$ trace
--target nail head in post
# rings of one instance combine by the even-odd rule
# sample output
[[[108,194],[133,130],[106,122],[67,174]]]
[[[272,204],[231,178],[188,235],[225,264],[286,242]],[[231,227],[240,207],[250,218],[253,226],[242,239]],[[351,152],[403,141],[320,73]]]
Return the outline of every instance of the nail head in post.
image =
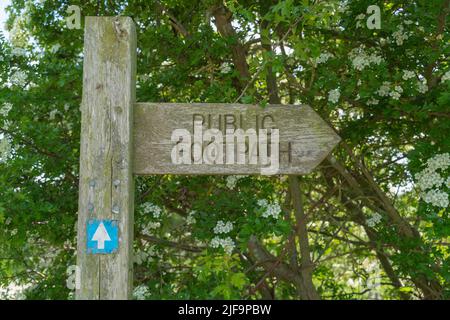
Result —
[[[94,188],[96,184],[95,181],[96,180],[91,180],[89,183],[89,187]]]
[[[119,206],[118,205],[114,205],[112,209],[112,212],[115,214],[119,214],[120,212]]]
[[[117,187],[120,185],[120,180],[116,179],[117,180],[114,180],[113,184],[116,188]]]

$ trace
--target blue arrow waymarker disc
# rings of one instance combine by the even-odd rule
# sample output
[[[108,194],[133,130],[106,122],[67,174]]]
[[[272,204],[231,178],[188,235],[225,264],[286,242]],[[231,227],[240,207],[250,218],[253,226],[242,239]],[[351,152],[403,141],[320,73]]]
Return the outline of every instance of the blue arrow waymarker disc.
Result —
[[[87,228],[87,253],[92,254],[108,254],[117,251],[119,243],[118,242],[118,222],[115,220],[103,220],[91,219],[93,220],[88,220],[86,228]]]

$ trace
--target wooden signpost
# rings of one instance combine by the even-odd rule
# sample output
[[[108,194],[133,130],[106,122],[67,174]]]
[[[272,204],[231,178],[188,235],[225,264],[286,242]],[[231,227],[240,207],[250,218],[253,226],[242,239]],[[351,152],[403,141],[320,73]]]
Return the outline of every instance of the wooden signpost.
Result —
[[[171,174],[263,174],[265,164],[259,160],[264,153],[275,155],[279,163],[275,174],[305,174],[315,168],[341,140],[334,132],[309,106],[271,105],[264,108],[254,105],[230,104],[197,104],[135,103],[136,71],[136,34],[133,20],[128,17],[86,17],[85,35],[79,193],[77,264],[81,274],[81,285],[76,292],[76,299],[130,299],[133,282],[133,261],[132,257],[134,197],[133,175]],[[259,139],[266,130],[278,129],[277,136],[268,134],[269,150],[262,150],[260,143],[253,154],[247,144],[246,162],[229,161],[225,142],[223,155],[211,163],[189,156],[193,161],[189,163],[178,163],[173,161],[174,149],[180,141],[174,134],[178,130],[192,133],[194,147],[196,123],[204,130],[216,129],[215,133],[242,130],[249,142],[252,137]],[[199,148],[207,147],[211,142],[201,140]],[[275,146],[273,142],[276,136],[280,142]],[[252,153],[254,162],[250,161]],[[234,145],[231,152],[236,150]]]

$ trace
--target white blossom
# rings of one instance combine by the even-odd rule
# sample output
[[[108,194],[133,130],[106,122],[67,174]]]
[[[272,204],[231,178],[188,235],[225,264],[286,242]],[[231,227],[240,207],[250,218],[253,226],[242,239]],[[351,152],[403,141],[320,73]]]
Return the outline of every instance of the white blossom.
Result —
[[[419,189],[426,190],[435,187],[439,187],[443,184],[444,180],[441,176],[439,176],[441,175],[433,170],[427,169],[415,175],[415,177],[417,181],[417,185],[421,188]]]
[[[370,227],[374,227],[382,220],[382,216],[380,214],[376,213],[374,213],[371,217],[366,220],[367,225]]]
[[[24,285],[20,284],[15,281],[10,282],[6,287],[0,286],[0,299],[5,300],[25,300],[26,298],[25,292],[28,288],[32,287],[31,283],[26,284]]]
[[[354,49],[350,51],[349,56],[351,60],[353,68],[357,69],[357,70],[361,71],[365,68],[373,64],[379,65],[383,60],[383,58],[379,55],[375,53],[370,53],[366,52],[364,45]]]
[[[216,236],[211,240],[210,245],[213,248],[217,248],[222,247],[227,254],[231,255],[231,254],[235,247],[235,244],[233,240],[229,237],[223,239]]]
[[[269,203],[266,199],[261,199],[257,201],[257,205],[263,209],[262,217],[267,218],[272,216],[274,219],[278,219],[281,212],[282,211],[280,206],[278,202],[274,201],[273,203]]]
[[[428,91],[428,87],[426,83],[426,80],[422,81],[421,81],[417,83],[417,89],[419,92],[423,94],[427,92]]]
[[[215,234],[229,233],[229,232],[233,230],[233,223],[229,221],[225,223],[224,221],[220,220],[219,220],[213,230]]]
[[[9,156],[11,151],[11,147],[10,143],[7,138],[4,137],[0,139],[0,162],[4,162]]]
[[[399,25],[397,31],[396,31],[391,35],[393,36],[396,43],[399,46],[403,45],[404,41],[405,39],[406,41],[409,37],[409,36],[408,32],[405,31],[403,26],[401,25]]]
[[[391,83],[388,81],[384,81],[381,86],[377,91],[377,94],[383,97],[389,96],[395,100],[398,100],[403,92],[403,88],[397,85],[392,90],[391,87]]]
[[[52,120],[54,120],[57,114],[58,114],[58,110],[57,109],[53,109],[55,110],[50,111],[49,115],[49,119]]]
[[[136,287],[133,292],[133,296],[138,300],[145,300],[146,296],[149,294],[149,290],[147,286],[142,285],[137,287]]]
[[[443,191],[434,189],[432,189],[422,194],[422,198],[425,202],[437,207],[441,207],[444,208],[448,207],[449,203],[449,199],[447,193]]]
[[[339,3],[338,12],[343,13],[347,12],[348,10],[348,4],[346,3],[341,3],[343,2]]]
[[[221,73],[228,73],[232,70],[231,67],[230,63],[226,62],[223,62],[220,67],[221,71]]]
[[[187,225],[191,225],[196,223],[195,214],[196,216],[196,212],[197,211],[193,210],[191,211],[190,211],[186,219],[186,221]]]
[[[450,167],[450,153],[444,153],[442,154],[438,154],[427,160],[426,164],[427,166],[420,172],[415,175],[417,186],[422,190],[421,197],[425,202],[437,207],[447,208],[449,204],[449,200],[448,193],[440,189],[444,186],[450,189],[450,177],[445,178],[440,175]]]
[[[339,89],[333,89],[328,92],[328,101],[335,104],[336,103],[338,102],[340,97],[340,93]]]
[[[260,199],[257,201],[257,205],[261,207],[266,207],[268,204],[268,200],[264,199]]]
[[[56,53],[61,47],[61,45],[57,43],[58,44],[53,45],[50,50],[51,53]]]
[[[316,63],[317,64],[326,63],[329,59],[333,57],[334,56],[330,53],[326,52],[325,53],[321,53],[318,58],[317,57],[315,61]]]
[[[401,94],[403,91],[403,89],[399,86],[395,86],[394,88],[389,94],[394,100],[398,100],[401,96]]]
[[[162,212],[162,209],[156,205],[150,202],[147,202],[143,204],[142,203],[141,208],[143,213],[146,214],[152,214],[154,218],[159,218]]]
[[[14,56],[19,56],[17,57],[24,56],[26,55],[26,50],[22,48],[17,48],[17,47],[12,49],[11,54]]]
[[[146,261],[150,254],[144,251],[140,250],[136,252],[135,251],[133,257],[136,264],[140,265],[144,262]]]
[[[21,86],[25,86],[27,80],[27,76],[25,72],[20,70],[17,70],[11,75],[10,79],[10,83],[13,85]]]
[[[367,105],[378,105],[379,102],[380,101],[374,98],[372,98],[367,101]]]
[[[248,177],[244,175],[229,175],[231,176],[227,176],[226,180],[226,184],[227,188],[232,189],[234,189],[238,181],[243,178]]]
[[[432,158],[428,159],[427,164],[427,165],[429,169],[434,171],[439,169],[444,170],[450,167],[450,153],[442,153],[444,154],[439,154],[435,156]]]
[[[448,80],[450,80],[450,70],[448,71],[442,76],[441,81],[444,82]]]
[[[7,117],[9,113],[9,112],[12,108],[12,104],[10,103],[4,103],[2,107],[0,109],[0,115],[4,117]]]
[[[378,94],[379,95],[383,97],[388,96],[390,92],[390,87],[391,83],[387,81],[384,81],[381,86],[378,90],[377,92]]]
[[[404,69],[402,79],[405,80],[405,81],[415,77],[415,73],[413,71],[405,70]]]
[[[356,28],[359,28],[363,26],[362,20],[365,18],[365,14],[362,13],[357,16],[356,17]]]
[[[142,233],[147,235],[151,235],[152,234],[151,230],[153,230],[157,229],[161,227],[161,223],[160,222],[156,222],[150,221],[143,227]]]

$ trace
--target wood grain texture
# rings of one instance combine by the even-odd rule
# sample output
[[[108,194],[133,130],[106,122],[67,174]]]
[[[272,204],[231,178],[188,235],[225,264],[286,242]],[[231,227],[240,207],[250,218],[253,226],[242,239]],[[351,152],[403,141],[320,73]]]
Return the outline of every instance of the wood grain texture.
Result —
[[[256,105],[232,104],[204,104],[196,103],[192,104],[180,103],[137,103],[135,107],[134,122],[134,173],[140,175],[163,174],[261,174],[261,165],[257,164],[253,165],[247,163],[243,165],[237,164],[173,164],[171,158],[171,151],[175,144],[171,140],[171,135],[174,129],[186,129],[192,133],[193,129],[193,114],[200,114],[204,116],[206,130],[208,115],[211,115],[211,128],[219,128],[218,121],[219,116],[230,115],[234,115],[238,125],[241,114],[243,119],[242,129],[256,128],[256,116],[261,120],[266,115],[271,115],[274,120],[273,128],[278,128],[280,132],[280,150],[287,151],[289,141],[291,145],[291,158],[290,163],[286,152],[280,153],[280,168],[278,174],[306,174],[316,167],[330,152],[340,140],[339,136],[323,121],[313,109],[306,105],[270,105],[263,108]],[[271,125],[270,118],[267,124]]]
[[[76,299],[130,299],[132,290],[132,262],[134,189],[132,171],[132,118],[135,98],[136,35],[133,20],[127,17],[86,17],[84,60],[80,163],[79,205],[78,216],[78,239],[77,262],[81,272],[81,287],[76,292]],[[119,250],[111,254],[87,254],[86,245],[86,224],[89,219],[106,219],[117,220],[119,225]]]

